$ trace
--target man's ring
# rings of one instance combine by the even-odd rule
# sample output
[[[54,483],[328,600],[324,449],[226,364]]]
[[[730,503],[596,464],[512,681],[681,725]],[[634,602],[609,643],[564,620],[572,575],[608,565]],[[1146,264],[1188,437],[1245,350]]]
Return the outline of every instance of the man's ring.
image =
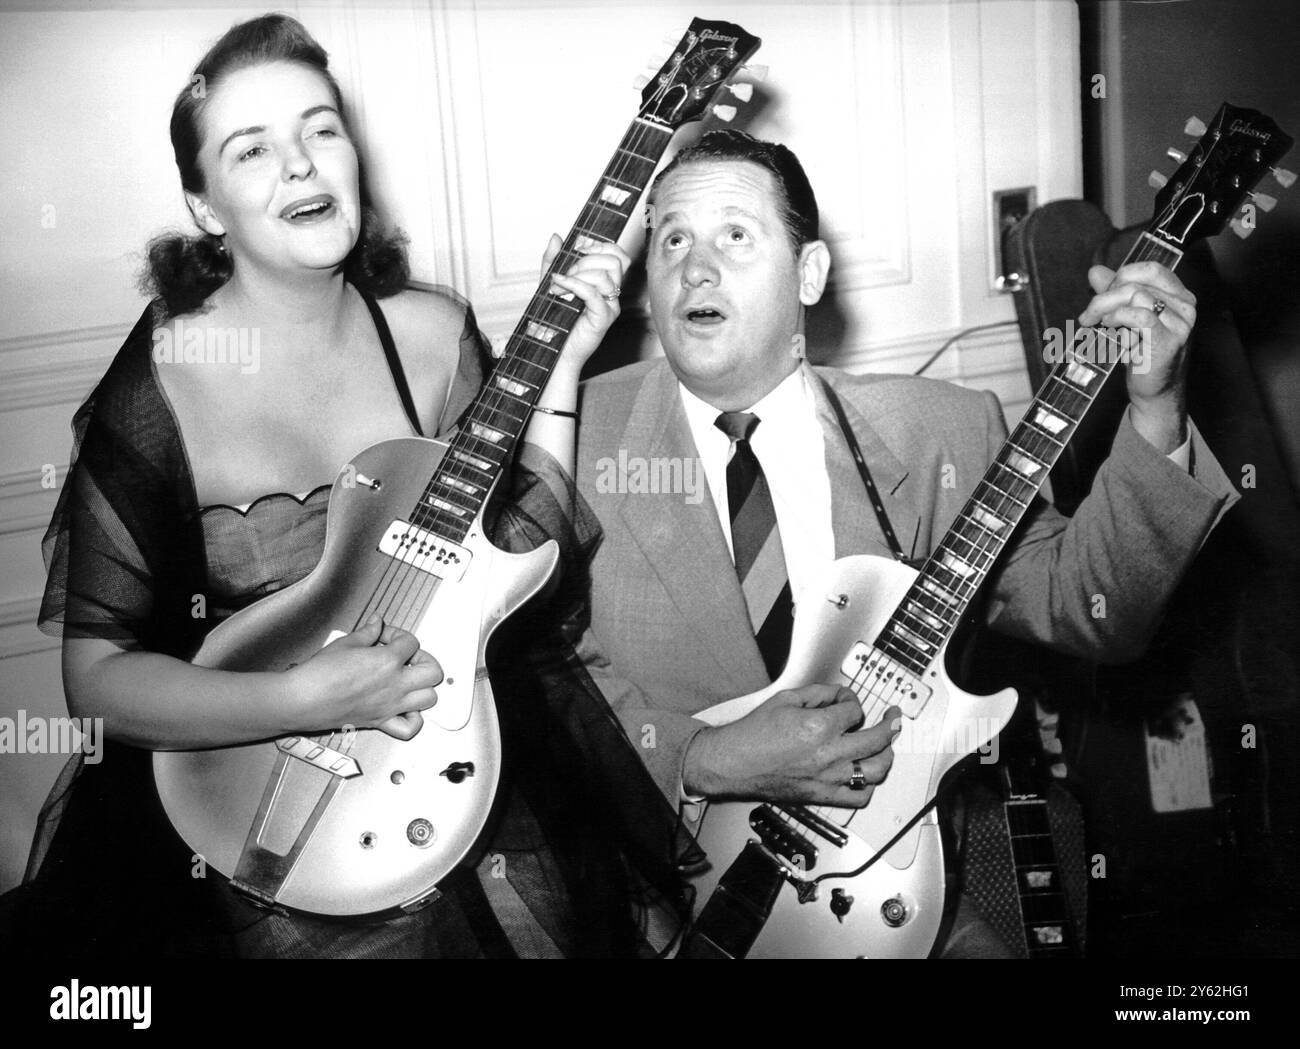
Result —
[[[1166,302],[1160,299],[1156,299],[1153,304],[1152,308],[1152,312],[1157,316],[1163,313],[1167,306]]]
[[[853,772],[847,784],[850,789],[856,791],[865,791],[869,784],[858,760],[852,762],[853,768]]]

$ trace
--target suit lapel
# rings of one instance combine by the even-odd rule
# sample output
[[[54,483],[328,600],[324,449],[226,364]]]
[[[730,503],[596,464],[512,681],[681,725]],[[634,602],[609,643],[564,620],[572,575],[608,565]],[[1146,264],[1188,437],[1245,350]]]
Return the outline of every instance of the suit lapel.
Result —
[[[887,516],[905,554],[911,554],[918,514],[909,497],[911,493],[907,470],[839,385],[834,371],[808,368],[806,373],[815,395],[818,416],[825,438],[826,464],[831,486],[832,520],[837,558],[858,554],[870,554],[893,558],[893,553],[887,542],[868,499],[864,484],[819,377],[825,377],[835,391],[881,496]]]
[[[755,690],[767,681],[762,659],[752,632],[742,590],[734,570],[712,497],[706,486],[699,503],[688,503],[684,494],[625,496],[620,511],[627,527],[680,614],[695,635],[706,640],[705,647],[731,679],[736,695]],[[698,459],[672,371],[665,362],[648,374],[632,407],[619,447],[651,458],[664,457],[685,462]]]

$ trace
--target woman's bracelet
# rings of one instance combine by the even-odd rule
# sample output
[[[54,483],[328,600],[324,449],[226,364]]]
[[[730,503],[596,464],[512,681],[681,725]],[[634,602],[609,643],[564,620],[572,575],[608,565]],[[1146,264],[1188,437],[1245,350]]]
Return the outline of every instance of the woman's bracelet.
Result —
[[[573,419],[576,423],[579,418],[578,412],[555,409],[538,405],[533,405],[533,411],[555,416]]]

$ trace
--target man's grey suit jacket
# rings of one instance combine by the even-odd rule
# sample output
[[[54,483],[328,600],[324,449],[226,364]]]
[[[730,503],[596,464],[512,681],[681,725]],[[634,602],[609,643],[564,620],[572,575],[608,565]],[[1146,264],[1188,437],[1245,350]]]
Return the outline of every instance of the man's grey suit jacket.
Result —
[[[698,457],[668,361],[657,358],[603,375],[582,384],[577,469],[578,486],[605,531],[592,566],[592,621],[579,652],[666,795],[677,801],[686,746],[703,724],[690,716],[719,702],[759,690],[770,682],[749,625],[744,601],[710,493],[600,490],[641,486],[612,484],[619,463],[693,460]],[[1030,511],[991,580],[986,617],[993,628],[1063,650],[1118,663],[1142,652],[1178,580],[1236,493],[1193,426],[1193,477],[1137,435],[1126,417],[1089,498],[1068,521],[1043,502]],[[837,392],[901,544],[923,558],[941,540],[1007,435],[995,395],[912,376],[858,375],[805,365]],[[812,381],[826,439],[836,556],[868,554],[891,556],[825,395]]]

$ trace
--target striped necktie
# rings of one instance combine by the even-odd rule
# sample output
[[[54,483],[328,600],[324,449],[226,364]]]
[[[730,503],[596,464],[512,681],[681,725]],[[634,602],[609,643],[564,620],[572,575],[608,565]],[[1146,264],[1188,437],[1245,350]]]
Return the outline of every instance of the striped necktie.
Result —
[[[760,652],[770,677],[774,679],[782,670],[788,657],[793,623],[793,604],[779,529],[769,488],[764,473],[750,445],[750,438],[761,420],[751,413],[727,412],[718,416],[714,423],[732,442],[727,468],[727,491],[735,564]]]

